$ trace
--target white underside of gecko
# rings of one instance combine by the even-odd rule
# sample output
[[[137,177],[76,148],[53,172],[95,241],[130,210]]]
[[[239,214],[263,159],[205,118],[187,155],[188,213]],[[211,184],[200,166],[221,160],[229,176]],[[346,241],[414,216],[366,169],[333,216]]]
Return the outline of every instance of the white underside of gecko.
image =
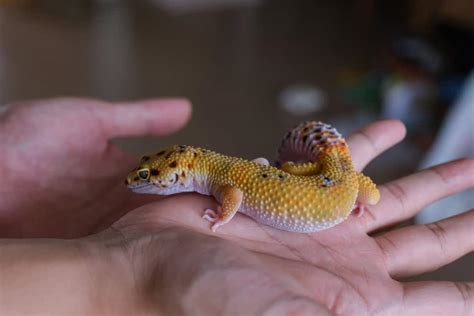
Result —
[[[334,226],[344,221],[346,218],[338,218],[337,220],[327,221],[319,221],[315,220],[314,222],[302,221],[295,220],[294,223],[290,223],[290,222],[286,216],[270,215],[270,212],[265,212],[264,210],[248,209],[243,205],[238,212],[246,215],[252,218],[256,221],[263,224],[282,230],[288,231],[290,232],[307,233],[317,232]]]

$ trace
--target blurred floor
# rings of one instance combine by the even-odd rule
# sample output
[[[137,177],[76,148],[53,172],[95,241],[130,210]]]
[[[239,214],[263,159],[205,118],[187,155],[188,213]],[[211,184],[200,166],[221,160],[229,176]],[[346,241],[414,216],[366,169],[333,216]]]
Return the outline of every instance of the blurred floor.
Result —
[[[164,139],[119,140],[119,144],[128,150],[140,154],[173,143],[195,144],[228,154],[251,158],[263,156],[272,158],[283,134],[287,128],[302,120],[315,119],[332,122],[346,133],[366,122],[367,118],[359,120],[359,111],[343,100],[338,82],[340,74],[348,68],[364,68],[384,63],[383,57],[392,37],[403,30],[407,12],[402,1],[385,1],[382,7],[374,1],[276,1],[263,1],[261,5],[209,12],[204,11],[177,15],[167,14],[145,1],[118,1],[113,5],[79,7],[71,11],[58,9],[40,10],[0,7],[0,104],[21,99],[42,98],[66,95],[121,100],[165,96],[186,96],[194,103],[194,115],[192,121],[183,131]],[[310,83],[327,93],[329,107],[314,116],[293,117],[277,108],[277,95],[284,87],[296,83]],[[369,167],[367,172],[379,182],[385,181],[415,169],[421,154],[409,146],[402,145],[385,154]],[[449,277],[468,279],[473,277],[474,255],[457,265],[451,265]]]

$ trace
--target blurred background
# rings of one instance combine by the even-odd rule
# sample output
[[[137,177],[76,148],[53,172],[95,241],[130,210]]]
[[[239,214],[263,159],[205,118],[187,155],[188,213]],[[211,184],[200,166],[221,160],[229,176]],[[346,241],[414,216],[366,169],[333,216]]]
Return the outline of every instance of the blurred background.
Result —
[[[163,139],[146,138],[116,140],[120,146],[138,155],[175,143],[191,144],[250,159],[261,156],[273,158],[281,137],[288,128],[303,120],[320,120],[333,124],[345,135],[369,122],[381,118],[400,118],[408,127],[407,139],[374,161],[365,171],[379,184],[422,168],[460,157],[474,156],[474,5],[471,0],[385,0],[320,1],[310,0],[121,0],[0,0],[0,105],[19,100],[64,96],[82,96],[112,100],[127,100],[165,96],[186,96],[194,105],[194,118],[183,131]],[[416,222],[430,222],[474,207],[474,189],[428,207],[416,218]],[[474,278],[474,255],[470,254],[447,267],[420,278],[467,280]]]

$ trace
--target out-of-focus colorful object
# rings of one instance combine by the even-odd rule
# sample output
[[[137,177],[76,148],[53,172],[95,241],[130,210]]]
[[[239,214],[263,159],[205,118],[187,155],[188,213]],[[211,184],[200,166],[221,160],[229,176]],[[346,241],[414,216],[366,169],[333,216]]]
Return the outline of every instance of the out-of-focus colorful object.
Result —
[[[410,133],[416,133],[421,130],[428,130],[434,120],[435,106],[438,91],[435,76],[439,71],[441,67],[441,58],[438,52],[425,41],[419,38],[407,37],[395,42],[392,49],[392,54],[390,62],[391,72],[384,82],[382,96],[382,117],[395,118],[402,120],[406,125]]]
[[[286,88],[278,95],[278,102],[281,108],[287,112],[296,116],[302,116],[311,114],[320,110],[326,106],[327,98],[326,93],[319,88],[315,86],[307,84],[296,84],[298,85],[293,85]]]
[[[383,76],[382,74],[374,72],[369,72],[357,69],[344,69],[339,77],[339,82],[343,89],[344,97],[348,103],[355,106],[359,109],[365,112],[378,112],[380,108],[381,92],[381,88]]]

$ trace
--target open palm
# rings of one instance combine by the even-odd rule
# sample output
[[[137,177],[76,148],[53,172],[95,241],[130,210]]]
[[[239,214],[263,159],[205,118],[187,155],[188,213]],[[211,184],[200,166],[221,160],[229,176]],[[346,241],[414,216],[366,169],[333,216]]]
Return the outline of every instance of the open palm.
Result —
[[[125,189],[122,179],[133,164],[133,159],[110,144],[109,140],[114,137],[169,133],[185,123],[190,111],[185,101],[174,100],[112,105],[97,101],[74,99],[58,99],[14,106],[0,117],[0,172],[2,179],[0,190],[0,232],[3,237],[12,236],[32,237],[39,236],[71,237],[84,236],[115,224],[100,234],[77,240],[82,250],[99,245],[101,250],[94,258],[109,260],[107,264],[125,266],[128,273],[112,277],[120,283],[133,277],[133,292],[147,312],[159,310],[164,314],[267,314],[321,315],[333,313],[344,315],[472,315],[474,302],[473,283],[446,282],[398,282],[399,278],[414,275],[440,267],[473,250],[474,211],[435,224],[404,227],[383,233],[374,233],[411,217],[422,207],[441,197],[457,192],[474,185],[474,163],[472,159],[454,162],[393,181],[380,187],[382,195],[380,204],[367,210],[362,217],[352,217],[332,229],[312,234],[289,233],[261,225],[240,214],[213,234],[207,221],[201,219],[204,208],[215,207],[213,199],[195,194],[181,194],[143,205],[147,201],[156,200],[155,196],[134,195]],[[348,138],[356,166],[361,169],[377,155],[403,138],[404,127],[396,121],[385,121],[372,124]],[[69,243],[60,243],[61,247],[69,248]],[[92,274],[92,266],[86,270]]]
[[[203,209],[215,206],[212,199],[194,194],[181,194],[142,207],[128,214],[112,226],[113,230],[120,233],[125,242],[124,250],[131,263],[132,274],[143,280],[159,280],[151,292],[154,301],[163,303],[162,297],[168,297],[167,314],[255,314],[322,315],[334,313],[338,315],[472,315],[474,303],[473,284],[456,282],[401,282],[397,279],[433,270],[454,260],[474,249],[472,230],[474,226],[474,211],[435,224],[410,226],[372,235],[377,231],[412,217],[419,209],[435,200],[474,185],[474,161],[466,159],[450,163],[390,182],[380,187],[382,198],[378,205],[369,209],[361,218],[353,216],[343,223],[325,231],[309,234],[290,233],[262,225],[241,214],[212,234],[207,222],[201,219]],[[360,169],[381,152],[402,138],[404,133],[403,126],[395,121],[385,121],[370,125],[349,138],[356,165]],[[174,286],[162,288],[167,279]]]

